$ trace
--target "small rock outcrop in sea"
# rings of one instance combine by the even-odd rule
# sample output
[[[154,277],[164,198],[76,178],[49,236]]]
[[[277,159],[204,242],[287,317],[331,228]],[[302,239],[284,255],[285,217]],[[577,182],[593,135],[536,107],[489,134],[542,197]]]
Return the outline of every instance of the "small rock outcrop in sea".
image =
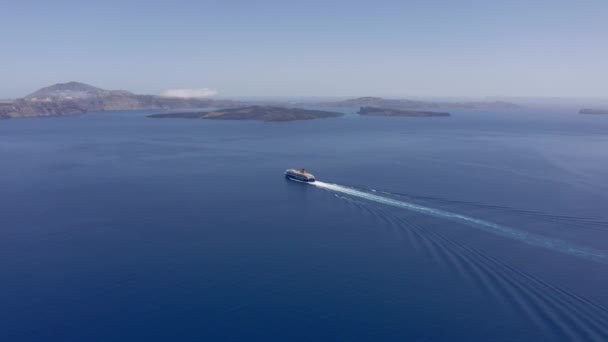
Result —
[[[374,116],[391,116],[414,117],[447,117],[451,115],[446,112],[425,111],[417,110],[394,109],[388,108],[372,107],[367,106],[361,107],[358,113],[361,115]]]
[[[608,109],[600,109],[584,108],[579,111],[579,114],[589,114],[604,115],[608,115]]]
[[[302,109],[303,108],[290,108],[275,106],[249,106],[240,108],[231,108],[206,112],[197,112],[175,113],[157,114],[149,115],[150,118],[170,118],[193,119],[228,120],[255,120],[271,122],[287,121],[304,120],[308,120],[324,118],[332,118],[342,116],[342,113],[326,111]]]

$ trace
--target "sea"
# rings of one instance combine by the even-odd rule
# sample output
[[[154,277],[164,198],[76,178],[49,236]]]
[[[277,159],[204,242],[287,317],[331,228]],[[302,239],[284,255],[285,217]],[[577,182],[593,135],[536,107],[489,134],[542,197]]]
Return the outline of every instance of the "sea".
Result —
[[[450,118],[365,117],[355,114],[357,108],[333,108],[345,113],[344,117],[309,121],[275,122],[166,119],[145,118],[160,111],[119,111],[64,117],[0,120],[0,341],[608,341],[608,116],[577,114],[578,107],[531,105],[515,110],[453,110]],[[286,168],[306,168],[318,178],[315,185],[285,180]]]

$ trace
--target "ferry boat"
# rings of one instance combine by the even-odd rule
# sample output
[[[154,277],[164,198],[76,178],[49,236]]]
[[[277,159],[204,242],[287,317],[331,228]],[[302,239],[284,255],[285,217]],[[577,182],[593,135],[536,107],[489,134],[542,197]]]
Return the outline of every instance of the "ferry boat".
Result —
[[[287,179],[299,181],[304,182],[314,182],[315,180],[315,176],[309,173],[304,169],[299,170],[293,169],[289,169],[285,171],[285,176]]]

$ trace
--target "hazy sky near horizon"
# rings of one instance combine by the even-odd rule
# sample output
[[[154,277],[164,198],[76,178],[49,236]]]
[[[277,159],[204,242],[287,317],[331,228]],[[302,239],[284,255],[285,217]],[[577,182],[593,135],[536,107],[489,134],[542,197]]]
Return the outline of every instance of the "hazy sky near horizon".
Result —
[[[608,1],[518,1],[340,1],[127,1],[47,1],[0,1],[0,80],[0,98],[19,97],[46,85],[75,80],[110,89],[124,89],[140,93],[158,94],[167,89],[182,88],[209,88],[217,90],[221,96],[514,96],[608,97]]]

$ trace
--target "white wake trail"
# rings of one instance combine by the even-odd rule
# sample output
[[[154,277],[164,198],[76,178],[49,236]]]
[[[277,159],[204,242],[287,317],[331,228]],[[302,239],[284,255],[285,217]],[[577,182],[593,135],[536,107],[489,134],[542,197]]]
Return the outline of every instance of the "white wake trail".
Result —
[[[422,206],[373,194],[343,186],[319,181],[312,183],[308,183],[317,187],[388,205],[406,209],[436,217],[444,218],[449,220],[461,222],[478,229],[525,243],[529,245],[540,247],[554,251],[603,263],[608,263],[608,254],[602,251],[572,244],[568,242],[535,234],[479,219],[459,214],[437,209]]]

